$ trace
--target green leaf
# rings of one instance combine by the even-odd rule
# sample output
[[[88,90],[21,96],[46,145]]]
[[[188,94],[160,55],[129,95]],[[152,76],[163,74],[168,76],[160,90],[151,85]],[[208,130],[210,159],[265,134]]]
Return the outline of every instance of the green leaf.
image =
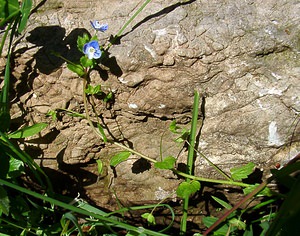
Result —
[[[0,108],[0,131],[3,132],[7,131],[10,125],[10,122],[11,118],[9,112],[6,112],[5,109],[1,109],[1,107]],[[1,103],[0,105],[1,106]]]
[[[23,0],[21,10],[22,15],[18,29],[18,32],[21,33],[24,29],[27,23],[28,18],[31,10],[32,5],[32,1],[30,0]]]
[[[196,191],[200,190],[200,186],[201,186],[199,181],[195,181],[193,180],[189,182],[182,182],[178,187],[176,191],[178,197],[185,198],[189,197],[190,195],[195,193]]]
[[[245,230],[246,228],[246,224],[242,221],[236,218],[233,218],[229,220],[229,224],[232,226],[236,227],[240,230]]]
[[[10,134],[7,135],[9,136],[7,137],[16,139],[20,138],[24,138],[32,136],[38,133],[48,126],[48,124],[44,123],[38,123],[28,127],[25,127]]]
[[[173,133],[177,134],[179,132],[177,130],[181,128],[178,126],[177,127],[176,120],[173,120],[170,125],[169,128],[169,130]]]
[[[98,169],[97,167],[98,171],[98,175],[102,175],[103,171],[103,164],[102,160],[98,159],[96,161],[97,165]]]
[[[155,225],[156,223],[155,221],[155,217],[150,213],[145,213],[141,215],[142,217],[142,218],[146,219],[149,225]]]
[[[79,50],[79,51],[83,52],[83,48],[84,44],[88,43],[90,40],[89,36],[87,35],[89,34],[84,33],[82,37],[80,36],[78,36],[77,42],[77,46]]]
[[[10,203],[9,198],[8,198],[6,190],[1,186],[0,187],[0,216],[2,212],[3,213],[7,216],[9,215]]]
[[[164,159],[163,161],[154,163],[154,166],[159,169],[166,169],[170,170],[170,169],[174,168],[174,167],[176,160],[173,156],[169,156],[165,158]]]
[[[86,68],[91,67],[93,67],[95,63],[93,59],[89,59],[88,57],[84,56],[83,55],[80,59],[80,62],[82,66]]]
[[[84,68],[80,65],[68,63],[67,66],[67,68],[78,75],[78,76],[83,77],[85,75]]]
[[[121,152],[120,152],[113,156],[110,161],[110,166],[115,167],[122,162],[128,159],[131,154],[131,152],[127,151],[123,151]]]
[[[213,199],[225,208],[227,209],[231,209],[233,207],[231,205],[220,199],[214,196],[212,196]]]
[[[89,95],[100,95],[102,94],[101,85],[91,86],[89,83],[86,89],[85,88],[85,93]]]
[[[9,161],[9,170],[7,174],[7,178],[15,178],[20,176],[23,172],[25,168],[24,167],[24,163],[22,161],[11,157]]]
[[[255,164],[251,162],[249,162],[249,163],[241,167],[237,167],[233,168],[230,170],[232,178],[232,179],[237,180],[241,180],[246,178],[252,173],[255,166]]]
[[[0,0],[0,27],[1,27],[12,18],[18,14],[20,14],[20,8],[18,0],[8,0],[10,1],[4,0]]]
[[[264,188],[264,189],[257,194],[257,196],[267,196],[269,197],[273,195],[271,190],[267,187]],[[255,185],[251,185],[243,189],[243,193],[246,195],[250,194],[254,189],[256,189],[257,186],[259,186],[259,184],[253,184]]]
[[[110,91],[105,97],[103,100],[104,102],[108,102],[112,100],[113,100],[114,96],[113,92]]]
[[[72,213],[68,212],[63,215],[61,220],[61,224],[63,228],[67,228],[68,226],[67,220],[73,221],[72,222],[75,226],[77,229],[80,236],[84,236],[83,232],[78,222],[78,220]]]
[[[51,116],[51,117],[53,121],[57,120],[57,111],[51,110],[47,112],[46,116]]]
[[[106,144],[107,140],[108,142],[107,137],[102,126],[98,123],[97,124],[98,128],[100,133],[101,133],[103,140]]]
[[[220,227],[216,230],[215,230],[213,235],[227,235],[229,226],[228,225],[223,223],[223,224],[219,225],[222,227]],[[202,220],[205,226],[208,227],[212,226],[218,219],[219,218],[209,216],[207,217],[203,217]]]

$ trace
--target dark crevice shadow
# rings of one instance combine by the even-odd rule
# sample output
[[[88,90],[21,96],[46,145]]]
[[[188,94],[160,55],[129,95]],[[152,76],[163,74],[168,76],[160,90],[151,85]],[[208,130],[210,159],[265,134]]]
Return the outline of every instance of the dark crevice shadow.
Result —
[[[111,40],[115,43],[113,44],[119,44],[121,39],[122,38],[128,34],[132,32],[143,24],[152,19],[155,18],[165,15],[173,11],[177,8],[181,6],[190,4],[196,1],[197,0],[188,0],[190,1],[183,2],[179,2],[170,6],[167,7],[163,9],[158,12],[153,14],[146,17],[135,25],[134,25],[130,31],[122,35],[116,39],[117,38],[113,38],[109,39]]]

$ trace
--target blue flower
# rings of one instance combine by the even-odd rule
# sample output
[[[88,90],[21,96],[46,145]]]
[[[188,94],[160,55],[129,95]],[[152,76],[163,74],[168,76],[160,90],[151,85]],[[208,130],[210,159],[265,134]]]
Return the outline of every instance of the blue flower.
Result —
[[[100,49],[100,47],[98,41],[94,40],[87,43],[83,46],[83,50],[84,54],[86,54],[87,55],[89,59],[96,59],[100,58],[102,53]]]
[[[107,23],[103,24],[102,25],[99,21],[95,20],[94,21],[90,21],[94,29],[98,31],[104,32],[108,29],[108,25]]]

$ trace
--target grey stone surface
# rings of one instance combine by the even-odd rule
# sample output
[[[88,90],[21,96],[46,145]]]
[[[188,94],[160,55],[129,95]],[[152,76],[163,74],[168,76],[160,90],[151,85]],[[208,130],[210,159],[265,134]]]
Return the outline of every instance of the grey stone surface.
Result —
[[[300,82],[300,40],[300,2],[295,0],[272,0],[260,1],[256,0],[236,1],[232,0],[216,1],[167,1],[157,0],[150,3],[145,9],[129,26],[120,40],[120,44],[113,46],[109,51],[112,58],[106,65],[111,68],[105,78],[97,73],[92,73],[92,84],[101,84],[106,91],[115,91],[115,102],[109,110],[99,101],[97,107],[110,131],[116,138],[129,140],[135,149],[159,161],[161,137],[163,141],[163,156],[171,155],[178,156],[178,163],[185,161],[186,151],[172,141],[177,138],[168,131],[168,127],[173,118],[186,127],[190,121],[194,89],[205,95],[205,118],[199,142],[199,150],[224,170],[252,161],[260,168],[269,169],[277,162],[284,162],[296,155],[300,149],[299,140]],[[51,109],[63,108],[83,112],[81,93],[83,82],[67,69],[65,64],[50,54],[51,50],[58,51],[69,59],[79,58],[76,49],[76,37],[86,31],[93,33],[89,21],[95,19],[109,23],[109,30],[98,35],[102,44],[106,43],[110,36],[115,34],[142,3],[138,1],[59,1],[49,0],[31,16],[26,34],[16,46],[14,55],[15,65],[13,75],[18,79],[15,87],[18,104],[13,104],[13,112],[16,119],[22,114],[29,123],[43,121],[51,122],[50,127],[43,135],[49,133],[55,128],[58,132],[51,142],[41,147],[44,157],[56,159],[58,153],[64,150],[63,161],[67,163],[81,163],[93,158],[106,159],[118,150],[110,146],[106,147],[93,134],[84,120],[63,116],[57,123],[44,116]],[[118,176],[112,183],[119,197],[133,201],[154,200],[159,198],[157,191],[172,193],[178,180],[166,171],[159,171],[152,168],[135,173],[133,172],[136,155],[132,160],[121,164],[116,169]],[[195,174],[214,177],[214,173],[205,161],[198,157],[195,163]]]

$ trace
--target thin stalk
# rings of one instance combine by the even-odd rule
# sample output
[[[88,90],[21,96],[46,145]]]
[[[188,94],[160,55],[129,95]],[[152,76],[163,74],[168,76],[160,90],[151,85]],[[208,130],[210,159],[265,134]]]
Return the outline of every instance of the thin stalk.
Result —
[[[146,0],[143,4],[132,16],[123,26],[118,32],[108,45],[107,48],[107,50],[114,44],[118,37],[120,37],[123,32],[127,27],[134,19],[151,1],[152,0]]]
[[[190,144],[188,150],[187,165],[187,169],[186,171],[189,176],[193,174],[195,146],[196,141],[197,125],[198,118],[199,104],[199,93],[195,90],[194,97],[193,109],[191,127],[190,140]],[[188,209],[189,203],[189,196],[188,196],[183,199],[183,213],[181,221],[180,230],[180,235],[185,235],[187,226]],[[186,180],[187,183],[191,180],[187,175]]]
[[[207,158],[204,154],[200,152],[196,149],[193,150],[196,152],[209,163],[212,167],[229,181],[232,181],[232,179],[223,171],[216,165]],[[190,145],[188,141],[186,142]]]

